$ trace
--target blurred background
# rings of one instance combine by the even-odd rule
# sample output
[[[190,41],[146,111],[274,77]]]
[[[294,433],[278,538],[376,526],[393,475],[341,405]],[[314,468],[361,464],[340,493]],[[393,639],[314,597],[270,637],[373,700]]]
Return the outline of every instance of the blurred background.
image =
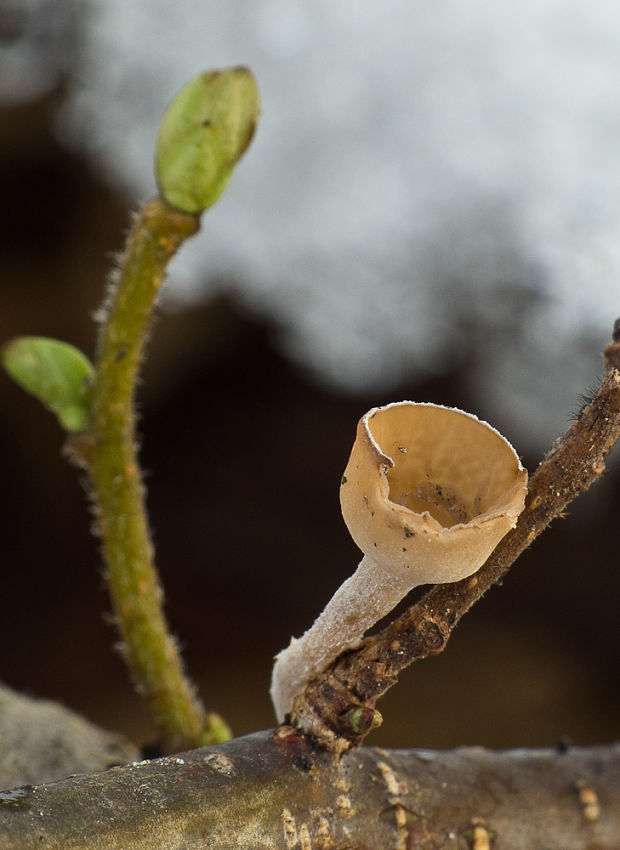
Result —
[[[620,40],[617,4],[524,0],[499,3],[407,0],[285,2],[281,0],[177,0],[173,8],[164,0],[0,0],[0,340],[27,333],[64,338],[92,354],[95,312],[128,223],[128,211],[155,192],[151,150],[164,106],[185,81],[206,68],[248,63],[262,87],[263,115],[256,138],[220,204],[205,217],[201,232],[173,263],[140,394],[142,451],[159,566],[167,592],[169,618],[207,705],[226,716],[238,735],[274,724],[268,693],[272,655],[306,629],[360,557],[340,518],[337,489],[360,415],[374,405],[407,398],[458,406],[490,421],[513,443],[531,472],[599,378],[602,349],[620,312],[620,111],[618,107]],[[463,621],[442,655],[414,665],[380,704],[385,722],[369,742],[402,747],[554,745],[561,737],[582,745],[617,738],[620,707],[617,544],[620,486],[617,451],[606,477],[576,503]],[[98,552],[81,486],[61,455],[63,436],[52,417],[2,375],[0,379],[1,527],[5,553],[0,600],[0,679],[14,688],[60,701],[143,744],[154,736],[115,648]]]

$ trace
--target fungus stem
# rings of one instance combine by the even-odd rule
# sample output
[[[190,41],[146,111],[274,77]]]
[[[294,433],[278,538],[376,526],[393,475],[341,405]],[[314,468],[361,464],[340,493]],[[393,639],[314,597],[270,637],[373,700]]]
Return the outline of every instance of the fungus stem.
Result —
[[[304,691],[305,686],[336,658],[346,651],[358,647],[365,633],[396,606],[412,588],[411,578],[387,573],[381,569],[369,556],[365,555],[353,575],[342,584],[312,626],[298,639],[292,638],[290,645],[278,654],[273,670],[271,693],[278,721],[281,723],[292,708],[295,697]]]
[[[138,689],[148,701],[165,752],[226,740],[231,733],[217,715],[207,715],[184,671],[177,644],[169,631],[163,608],[163,593],[153,561],[153,550],[145,506],[145,494],[137,459],[134,400],[137,379],[153,308],[168,263],[184,241],[199,230],[199,217],[175,211],[159,198],[146,203],[134,221],[106,309],[98,341],[95,380],[89,430],[71,443],[72,452],[86,466],[93,486],[93,495],[102,542],[107,580],[126,658]]]

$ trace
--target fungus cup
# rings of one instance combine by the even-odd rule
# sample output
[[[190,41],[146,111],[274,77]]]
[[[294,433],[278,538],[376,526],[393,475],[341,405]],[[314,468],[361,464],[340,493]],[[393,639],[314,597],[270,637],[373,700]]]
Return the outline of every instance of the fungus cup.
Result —
[[[279,723],[283,721],[305,686],[342,653],[359,645],[365,632],[390,611],[413,588],[422,584],[454,582],[476,573],[505,534],[515,525],[524,505],[528,476],[511,444],[490,425],[461,410],[430,404],[405,401],[372,409],[360,419],[352,452],[343,476],[340,491],[342,513],[351,535],[364,554],[356,572],[341,586],[311,628],[278,654],[273,672],[271,694]]]

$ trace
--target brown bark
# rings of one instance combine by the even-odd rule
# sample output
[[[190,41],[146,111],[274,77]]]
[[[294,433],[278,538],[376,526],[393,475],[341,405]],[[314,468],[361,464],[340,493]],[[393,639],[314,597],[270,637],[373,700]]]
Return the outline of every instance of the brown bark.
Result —
[[[494,752],[472,747],[446,752],[358,749],[337,758],[287,726],[212,747],[41,786],[30,786],[0,795],[0,847],[4,850],[91,848],[95,850],[143,850],[157,848],[228,850],[313,850],[438,850],[445,847],[455,850],[561,850],[611,850],[620,847],[620,745],[584,749]]]

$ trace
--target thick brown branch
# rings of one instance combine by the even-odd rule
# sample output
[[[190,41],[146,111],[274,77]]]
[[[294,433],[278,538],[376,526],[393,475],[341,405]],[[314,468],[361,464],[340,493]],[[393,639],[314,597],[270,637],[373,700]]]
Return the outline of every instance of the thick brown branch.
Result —
[[[502,540],[486,563],[474,576],[455,583],[435,586],[417,603],[380,633],[367,639],[360,648],[341,656],[323,674],[308,685],[304,694],[297,699],[291,716],[294,726],[313,735],[335,753],[360,744],[373,726],[382,721],[374,707],[377,699],[396,682],[399,672],[416,660],[442,651],[459,620],[484,593],[504,576],[517,558],[549,524],[578,495],[589,488],[605,471],[605,460],[620,436],[620,342],[616,341],[605,348],[607,373],[596,395],[580,412],[566,434],[555,443],[531,479],[525,508],[515,528]]]
[[[0,795],[0,846],[5,850],[49,850],[194,849],[226,850],[315,848],[321,850],[385,850],[502,847],[518,850],[618,848],[620,837],[620,746],[554,751],[492,752],[469,747],[450,752],[401,751],[361,748],[336,759],[288,726],[275,731],[261,732],[214,747],[41,786],[28,787]]]

